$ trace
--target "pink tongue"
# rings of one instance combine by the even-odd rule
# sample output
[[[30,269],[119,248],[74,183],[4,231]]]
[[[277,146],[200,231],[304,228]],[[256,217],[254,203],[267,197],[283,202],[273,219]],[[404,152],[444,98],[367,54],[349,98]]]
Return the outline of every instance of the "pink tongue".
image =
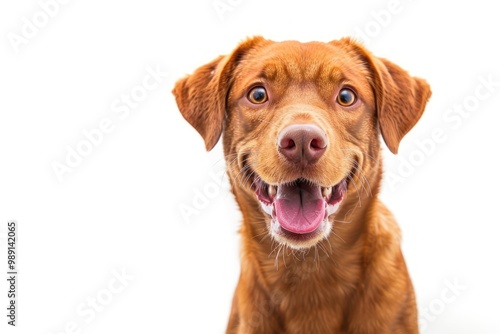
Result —
[[[302,234],[308,233],[314,231],[320,224],[324,218],[325,212],[325,202],[321,192],[321,187],[310,185],[304,182],[300,182],[290,186],[278,186],[275,202],[276,216],[279,224],[285,229],[293,233]]]

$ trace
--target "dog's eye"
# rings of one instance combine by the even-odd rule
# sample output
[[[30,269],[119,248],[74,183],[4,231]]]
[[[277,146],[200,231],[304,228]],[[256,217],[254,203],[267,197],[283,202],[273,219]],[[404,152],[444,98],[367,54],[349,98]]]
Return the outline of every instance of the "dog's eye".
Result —
[[[265,89],[265,88],[259,86],[252,89],[248,94],[248,100],[253,103],[256,104],[260,104],[265,103],[268,99],[267,93]]]
[[[341,89],[337,97],[337,102],[342,106],[350,106],[355,103],[357,98],[355,94],[351,89],[347,88],[342,88],[344,89]]]

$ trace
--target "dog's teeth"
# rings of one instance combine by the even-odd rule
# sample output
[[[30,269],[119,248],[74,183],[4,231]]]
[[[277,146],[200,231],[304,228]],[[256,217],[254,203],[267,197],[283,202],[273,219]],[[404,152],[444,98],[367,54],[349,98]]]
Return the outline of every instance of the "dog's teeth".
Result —
[[[329,188],[322,188],[322,193],[323,197],[329,198],[331,196],[332,192],[332,187],[327,187]]]
[[[276,195],[276,187],[271,185],[268,188],[268,194],[271,199]]]

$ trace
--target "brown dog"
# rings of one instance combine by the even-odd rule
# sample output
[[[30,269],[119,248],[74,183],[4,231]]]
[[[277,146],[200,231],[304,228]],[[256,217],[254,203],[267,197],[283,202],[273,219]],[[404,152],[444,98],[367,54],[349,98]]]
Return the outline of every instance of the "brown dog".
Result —
[[[203,136],[207,150],[211,150],[223,134],[224,151],[232,190],[243,215],[242,235],[241,274],[234,298],[227,333],[285,333],[289,334],[352,333],[418,333],[416,304],[412,286],[400,248],[400,232],[391,214],[377,198],[382,172],[379,131],[390,150],[396,154],[401,140],[420,118],[431,92],[426,81],[411,76],[399,67],[384,59],[377,58],[349,38],[327,43],[272,42],[259,36],[242,42],[229,56],[222,56],[201,67],[194,74],[178,81],[173,91],[182,116]]]

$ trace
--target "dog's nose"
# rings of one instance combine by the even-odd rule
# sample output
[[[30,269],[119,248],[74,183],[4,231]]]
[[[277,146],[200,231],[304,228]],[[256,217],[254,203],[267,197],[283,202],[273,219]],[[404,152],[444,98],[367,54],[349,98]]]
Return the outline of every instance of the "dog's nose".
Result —
[[[283,129],[278,136],[278,151],[291,162],[305,164],[315,163],[324,153],[326,150],[328,140],[325,133],[317,126],[313,124],[293,124]]]

